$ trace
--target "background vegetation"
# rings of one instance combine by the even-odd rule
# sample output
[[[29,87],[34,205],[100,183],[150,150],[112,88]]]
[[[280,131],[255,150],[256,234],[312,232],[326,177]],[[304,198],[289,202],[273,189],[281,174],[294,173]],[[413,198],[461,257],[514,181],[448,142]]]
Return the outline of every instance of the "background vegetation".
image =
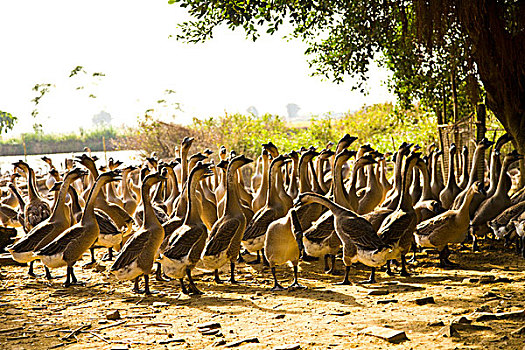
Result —
[[[45,134],[37,127],[33,133],[24,133],[19,137],[0,140],[0,155],[7,155],[41,154],[60,153],[75,152],[82,151],[84,147],[88,147],[93,151],[103,151],[103,139],[105,139],[106,146],[106,150],[110,151],[116,149],[120,139],[125,138],[125,131],[120,131],[113,127],[105,127],[86,131],[82,129],[79,132],[66,134]],[[24,153],[24,143],[26,148]]]
[[[161,122],[148,115],[141,120],[138,128],[130,132],[127,137],[121,139],[119,146],[124,149],[135,149],[142,150],[147,154],[154,152],[161,158],[174,157],[176,148],[185,136],[195,137],[194,150],[208,148],[215,150],[223,144],[228,149],[254,157],[261,153],[261,143],[271,141],[283,152],[297,150],[302,146],[324,147],[329,141],[336,142],[346,133],[359,137],[359,143],[369,143],[382,152],[393,149],[403,141],[408,140],[426,146],[437,140],[437,132],[436,117],[416,107],[411,110],[399,110],[389,103],[368,106],[339,118],[312,118],[310,122],[288,123],[280,116],[265,115],[258,117],[252,115],[230,114],[217,118],[210,118],[203,120],[194,119],[193,124],[189,126],[182,126],[177,124]]]

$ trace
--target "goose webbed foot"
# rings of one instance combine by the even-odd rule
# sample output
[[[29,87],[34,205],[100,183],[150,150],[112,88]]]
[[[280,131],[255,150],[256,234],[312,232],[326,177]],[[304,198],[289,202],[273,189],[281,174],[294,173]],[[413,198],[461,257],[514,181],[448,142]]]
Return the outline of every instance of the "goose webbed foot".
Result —
[[[293,283],[287,288],[290,289],[305,289],[308,287],[301,285],[298,281],[298,266],[296,265],[293,266],[294,279]]]
[[[230,262],[230,278],[228,280],[229,283],[234,284],[239,284],[240,282],[235,279],[235,264],[234,262]]]
[[[179,280],[181,288],[181,292],[184,294],[188,295],[189,294],[187,289],[184,283],[184,282],[183,278],[180,278]]]
[[[375,274],[376,269],[377,268],[373,267],[370,275],[368,279],[363,281],[361,281],[358,283],[365,284],[371,284],[376,283]]]
[[[114,257],[113,254],[113,250],[112,248],[108,248],[108,250],[104,255],[101,260],[104,261],[112,261]]]
[[[218,269],[215,269],[214,272],[214,279],[215,283],[220,284],[221,284],[224,282],[220,279]]]
[[[349,278],[350,266],[345,266],[345,273],[343,281],[336,283],[336,285],[351,285],[351,281],[350,283]]]
[[[405,255],[402,255],[401,258],[401,267],[400,276],[407,277],[411,277],[411,276],[408,272],[406,268],[406,260]]]
[[[156,281],[161,282],[166,282],[171,281],[171,278],[168,277],[162,273],[162,266],[161,264],[157,262],[157,268],[155,273],[155,277]]]
[[[260,251],[257,251],[257,258],[255,260],[247,262],[247,264],[253,265],[258,264],[262,263],[261,262],[261,260]]]
[[[191,275],[191,269],[187,268],[186,271],[187,276],[189,281],[189,291],[191,295],[200,295],[204,294],[203,292],[199,290],[195,284]]]
[[[336,257],[335,255],[331,254],[330,253],[330,257],[331,263],[330,267],[326,272],[326,273],[332,275],[336,275],[335,267]]]
[[[34,261],[31,261],[29,266],[28,275],[29,276],[33,278],[36,278],[37,276],[34,272]]]
[[[273,275],[274,281],[274,285],[271,289],[271,291],[281,291],[285,290],[285,288],[279,284],[276,275],[276,271],[275,267],[271,267],[272,277]]]
[[[387,275],[392,276],[394,276],[395,275],[391,269],[391,260],[388,260],[386,264],[386,271]]]
[[[49,268],[46,266],[44,266],[45,272],[45,276],[47,280],[52,280],[54,278],[51,274]]]
[[[91,257],[91,261],[83,265],[82,268],[88,268],[92,267],[96,265],[95,253],[95,249],[96,248],[93,247],[89,248]]]

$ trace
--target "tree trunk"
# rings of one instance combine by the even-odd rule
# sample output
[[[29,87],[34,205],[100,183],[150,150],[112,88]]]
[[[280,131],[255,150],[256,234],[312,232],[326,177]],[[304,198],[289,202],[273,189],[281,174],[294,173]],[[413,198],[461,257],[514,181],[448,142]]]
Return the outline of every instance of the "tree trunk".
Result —
[[[480,78],[487,94],[486,103],[488,108],[492,110],[507,132],[514,137],[513,144],[519,153],[525,155],[525,61],[522,56],[525,51],[525,36],[523,32],[509,32],[505,20],[505,5],[495,0],[475,0],[457,2],[457,12],[461,25],[468,35],[472,46],[472,55],[477,65]],[[520,187],[525,186],[525,165],[522,159],[520,163],[520,171],[523,175],[520,179]]]

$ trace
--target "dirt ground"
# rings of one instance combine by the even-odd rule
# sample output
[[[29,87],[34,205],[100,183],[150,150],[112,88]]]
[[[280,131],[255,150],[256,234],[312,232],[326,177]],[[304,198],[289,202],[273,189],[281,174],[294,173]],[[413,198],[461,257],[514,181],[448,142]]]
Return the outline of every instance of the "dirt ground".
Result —
[[[351,286],[334,285],[343,277],[324,275],[322,261],[302,262],[300,266],[300,281],[308,289],[270,292],[272,281],[270,271],[258,265],[239,264],[238,274],[240,285],[215,284],[209,274],[196,271],[196,284],[205,294],[199,297],[182,296],[177,282],[158,282],[152,277],[152,289],[160,293],[149,297],[133,294],[131,282],[120,282],[106,272],[82,268],[77,264],[77,277],[87,285],[62,288],[66,269],[52,271],[58,278],[49,283],[43,278],[28,278],[26,266],[2,266],[0,272],[0,349],[182,349],[225,348],[226,343],[257,338],[258,343],[242,343],[238,349],[273,349],[285,346],[304,349],[455,349],[525,349],[525,316],[517,315],[486,320],[479,319],[482,312],[495,313],[519,311],[525,308],[525,259],[519,258],[510,251],[488,251],[484,245],[484,251],[475,253],[464,250],[450,257],[461,265],[461,269],[442,269],[437,267],[435,253],[421,252],[417,265],[410,265],[411,277],[388,276],[383,272],[378,272],[376,284],[362,285],[357,282],[367,277],[369,269],[359,264],[351,269]],[[408,339],[396,344],[359,332],[370,326],[379,326],[404,331]],[[221,324],[217,334],[203,335],[197,325],[210,321]],[[291,269],[287,266],[277,268],[284,287],[292,282]],[[455,324],[456,335],[445,336],[446,326],[456,322],[463,316],[472,323]],[[413,300],[433,296],[435,303],[418,305]],[[107,321],[107,313],[118,309],[121,319]],[[42,272],[40,263],[35,263],[36,273]],[[338,269],[342,275],[342,262],[337,260]]]

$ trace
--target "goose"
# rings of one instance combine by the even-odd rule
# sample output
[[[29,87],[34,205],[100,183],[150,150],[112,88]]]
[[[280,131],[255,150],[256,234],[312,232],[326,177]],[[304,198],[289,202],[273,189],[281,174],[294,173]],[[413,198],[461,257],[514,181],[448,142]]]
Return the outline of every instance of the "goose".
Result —
[[[122,170],[122,197],[123,209],[129,214],[127,215],[133,216],[135,212],[138,204],[137,199],[133,195],[129,187],[129,177],[130,173],[138,169],[137,167],[133,166],[128,166]]]
[[[390,193],[388,193],[386,198],[383,202],[381,206],[388,209],[393,210],[397,207],[402,190],[401,186],[402,184],[402,170],[403,160],[406,155],[408,155],[413,144],[409,144],[404,141],[399,147],[397,153],[395,154],[394,177],[394,184],[392,189]]]
[[[466,189],[469,183],[469,150],[467,146],[463,146],[462,148],[461,167],[462,173],[459,179],[458,187],[459,185],[459,187],[462,191]]]
[[[33,253],[44,247],[56,238],[63,232],[71,226],[71,219],[69,210],[65,202],[69,187],[72,182],[88,173],[79,169],[75,169],[67,173],[59,191],[58,198],[53,208],[53,211],[50,217],[31,229],[26,235],[14,244],[7,248],[15,261],[22,263],[30,263],[28,274],[30,276],[35,277],[33,270],[33,265],[36,258]],[[47,266],[45,266],[46,277],[51,280],[51,275]]]
[[[402,180],[402,191],[400,200],[396,209],[389,215],[385,219],[381,225],[377,233],[383,242],[392,248],[392,252],[388,255],[390,259],[394,259],[401,258],[401,276],[410,276],[406,269],[406,261],[405,256],[412,245],[414,238],[413,233],[416,227],[417,221],[417,217],[412,204],[412,199],[409,190],[409,176],[419,158],[420,153],[413,152],[406,158]],[[387,263],[387,273],[391,275],[390,267]]]
[[[363,190],[364,190],[362,196],[360,196],[357,213],[361,215],[368,213],[374,210],[380,203],[383,197],[383,190],[379,181],[377,178],[376,173],[374,169],[376,162],[366,165],[367,173],[367,183]],[[370,152],[374,157],[379,158],[383,156],[380,152]]]
[[[414,209],[416,213],[418,219],[418,223],[443,212],[443,209],[441,205],[440,201],[433,199],[433,195],[431,191],[430,180],[430,175],[428,169],[427,163],[421,158],[419,158],[415,165],[419,170],[423,179],[423,183],[422,192],[420,199],[414,205]]]
[[[193,281],[191,274],[192,270],[200,259],[208,234],[207,226],[202,221],[197,204],[196,193],[199,182],[204,178],[213,174],[210,168],[211,163],[205,164],[199,161],[190,172],[188,180],[189,188],[187,192],[187,201],[188,205],[183,224],[173,233],[167,246],[162,252],[159,260],[162,265],[164,273],[169,277],[179,279],[182,291],[185,295],[189,293],[184,284],[183,278],[186,273],[189,281],[189,292],[193,294],[202,294]]]
[[[19,212],[14,209],[10,206],[2,204],[0,204],[0,222],[4,228],[8,226],[13,227],[21,227],[23,224],[23,217],[19,217]]]
[[[295,209],[291,209],[286,216],[276,220],[269,225],[265,238],[264,245],[264,255],[270,267],[274,281],[274,286],[270,289],[273,291],[280,291],[285,289],[279,283],[276,274],[276,266],[291,262],[293,266],[294,280],[292,284],[288,287],[289,289],[300,288],[306,288],[298,282],[298,265],[300,254],[299,244],[297,243],[300,236],[299,234],[301,230],[299,220]]]
[[[96,198],[106,184],[112,181],[117,181],[121,178],[114,172],[106,172],[99,176],[91,190],[81,219],[79,223],[68,228],[52,241],[42,248],[33,254],[44,263],[47,267],[54,268],[63,266],[67,266],[67,276],[63,287],[68,287],[72,284],[76,284],[77,280],[74,274],[73,267],[76,262],[82,258],[83,253],[89,249],[97,240],[99,233],[99,228],[95,216],[94,210]]]
[[[296,198],[299,192],[298,175],[299,157],[299,153],[294,150],[290,151],[288,155],[292,161],[292,169],[290,175],[290,183],[287,190],[288,195],[293,199]]]
[[[511,220],[511,223],[514,224],[518,238],[519,236],[518,240],[521,240],[521,254],[524,259],[525,257],[525,215],[522,213],[519,217]]]
[[[323,193],[328,193],[330,189],[331,185],[331,180],[325,180],[325,165],[335,153],[329,149],[323,149],[320,153],[317,159],[316,165],[316,169],[318,182]]]
[[[147,295],[151,294],[149,286],[149,276],[158,251],[165,235],[164,229],[156,216],[151,203],[150,191],[152,186],[162,181],[166,181],[168,179],[157,172],[146,176],[142,184],[141,192],[141,196],[144,206],[143,219],[143,223],[140,229],[135,232],[126,242],[110,269],[111,272],[120,280],[134,280],[133,292],[139,293],[139,279],[143,275],[145,285],[144,292]]]
[[[175,207],[174,207],[176,199],[180,196],[179,186],[178,181],[176,174],[174,170],[176,163],[172,162],[167,164],[166,168],[168,172],[168,181],[171,181],[171,190],[168,197],[165,202],[166,210],[167,214],[171,216],[174,211]]]
[[[366,187],[367,181],[367,177],[365,173],[364,169],[359,169],[357,177],[356,187],[356,191],[357,191],[362,188]],[[368,144],[363,144],[365,145],[361,145],[359,149],[356,157],[358,158],[362,157],[366,153],[374,151],[374,149]]]
[[[279,197],[276,178],[281,175],[281,169],[289,160],[286,156],[280,155],[271,162],[270,169],[270,173],[268,187],[267,201],[264,207],[257,211],[250,222],[247,224],[242,237],[242,246],[250,252],[257,252],[258,259],[252,263],[260,263],[260,258],[259,251],[264,247],[265,235],[269,225],[274,221],[286,215],[289,208],[287,208]]]
[[[24,209],[24,226],[26,231],[29,232],[34,227],[46,219],[51,215],[51,209],[48,203],[39,194],[35,186],[35,174],[32,168],[26,163],[22,161],[15,162],[14,166],[24,172],[28,181],[28,193],[29,197]]]
[[[324,257],[325,261],[325,272],[330,273],[334,273],[335,255],[338,251],[341,245],[341,241],[335,232],[333,215],[330,211],[326,211],[318,220],[314,222],[310,228],[303,233],[303,244],[306,252],[309,256],[318,257]],[[347,162],[349,158],[355,154],[355,151],[349,151],[345,149],[336,156],[334,168],[334,177],[333,181],[334,189],[334,202],[348,209],[349,209],[345,200],[344,189],[342,179],[342,166]],[[366,154],[358,159],[354,165],[354,170],[353,174],[357,174],[357,170],[361,167],[376,163],[372,154]],[[331,267],[328,266],[328,261],[331,257]]]
[[[49,191],[50,191],[56,181],[61,181],[60,175],[58,171],[56,169],[52,168],[51,168],[48,174],[48,176],[46,180],[45,181],[45,185],[48,190]]]
[[[217,171],[219,175],[220,173],[220,180],[218,180],[218,184],[216,188],[215,187],[215,192],[216,202],[218,203],[222,200],[225,195],[226,191],[227,181],[226,170]],[[219,151],[219,157],[221,161],[225,161],[227,157],[227,151],[225,147],[226,146],[221,146],[221,147]],[[263,171],[263,177],[264,175],[264,169]]]
[[[455,143],[451,143],[449,150],[449,163],[448,167],[449,171],[446,185],[439,195],[439,199],[443,208],[445,209],[449,209],[457,195],[461,192],[461,188],[456,183],[454,159],[455,158],[457,149]]]
[[[448,248],[448,243],[461,243],[466,239],[469,225],[469,211],[470,203],[477,193],[484,194],[483,184],[476,180],[468,189],[463,202],[459,209],[450,209],[430,219],[424,221],[417,225],[416,230],[414,234],[417,245],[423,247],[428,247],[437,249],[440,253],[439,258],[441,267],[457,266],[448,259],[450,252]]]
[[[373,268],[370,277],[366,282],[371,282],[375,281],[375,267],[384,265],[386,262],[391,250],[381,239],[368,221],[354,212],[345,208],[322,196],[311,192],[307,193],[301,193],[294,203],[297,208],[312,203],[316,203],[326,207],[334,214],[334,225],[335,231],[342,243],[343,247],[343,262],[345,265],[345,276],[343,280],[340,284],[346,285],[350,284],[349,277],[349,273],[351,264],[358,261]]]
[[[11,222],[11,226],[17,226],[21,225],[21,226],[25,233],[29,232],[26,227],[24,214],[25,210],[25,206],[26,204],[19,191],[15,184],[9,182],[8,187],[10,191],[15,197],[17,200],[20,211],[16,212],[16,221],[14,218],[14,211],[9,211],[9,207],[6,207],[7,212],[4,213],[9,216],[6,219],[8,223]]]
[[[263,208],[267,201],[269,177],[270,161],[270,156],[267,150],[263,149],[261,156],[262,160],[262,175],[261,184],[258,189],[251,203],[251,207],[254,212],[258,212],[262,208]],[[225,179],[223,176],[223,183]]]
[[[204,266],[209,269],[214,270],[214,276],[217,283],[221,282],[217,270],[230,260],[230,283],[236,283],[234,274],[235,266],[235,260],[238,257],[243,233],[246,227],[246,218],[241,209],[239,193],[237,182],[237,170],[241,167],[253,161],[241,155],[230,160],[226,174],[227,178],[226,189],[226,198],[225,213],[213,226],[201,257]]]
[[[261,170],[262,162],[262,155],[257,158],[256,166],[255,170],[251,178],[251,188],[253,193],[256,193],[261,184],[262,178],[262,168]]]
[[[383,191],[381,203],[383,203],[386,198],[387,193],[393,188],[393,186],[388,179],[387,174],[386,158],[391,156],[393,154],[389,152],[386,152],[383,157],[380,157],[379,168],[379,181],[383,189]]]
[[[17,207],[18,205],[19,204],[15,194],[11,191],[8,197],[4,198],[0,201],[0,204],[12,207],[13,209]],[[18,172],[14,172],[10,175],[10,179],[9,183],[12,183],[15,187],[16,189],[16,179],[20,177],[21,176]]]
[[[474,153],[472,166],[470,170],[469,177],[469,182],[466,189],[461,192],[455,199],[451,208],[454,209],[458,209],[462,204],[466,195],[466,193],[475,181],[478,181],[478,174],[477,170],[479,166],[482,166],[482,159],[484,151],[494,143],[489,141],[484,137],[477,145]],[[486,197],[486,192],[481,193],[481,192],[475,194],[470,204],[469,214],[471,218],[473,217],[475,212],[478,208],[481,203]],[[481,182],[483,185],[483,179],[479,179]]]
[[[121,231],[125,226],[125,235],[131,231],[131,228],[134,222],[133,218],[121,207],[118,205],[113,203],[109,203],[106,199],[103,191],[99,191],[95,199],[95,207],[103,211],[110,216],[110,217]],[[87,155],[82,153],[82,156],[76,157],[76,161],[81,164],[89,170],[93,178],[98,178],[98,171],[95,165],[95,160]]]
[[[489,187],[487,191],[487,198],[492,197],[495,193],[499,183],[499,172],[501,168],[500,152],[503,145],[513,140],[513,137],[506,133],[499,138],[494,145],[491,153],[491,157],[489,174],[489,178],[490,182]],[[507,173],[503,180],[507,192],[509,191],[512,184],[510,178],[510,177]]]
[[[473,236],[474,238],[476,234],[485,233],[483,228],[489,229],[486,225],[489,221],[493,219],[500,213],[512,205],[507,191],[505,178],[511,163],[523,159],[523,156],[518,154],[514,149],[514,151],[506,155],[504,159],[503,165],[501,168],[497,188],[493,196],[488,198],[481,203],[470,223]]]
[[[494,234],[496,238],[501,239],[507,236],[514,227],[511,223],[512,219],[517,219],[525,210],[525,200],[514,205],[512,205],[497,216],[492,220],[489,221],[488,226],[492,229]]]
[[[439,165],[439,159],[443,154],[443,150],[438,150],[433,153],[431,160],[432,164],[431,169],[431,189],[434,199],[439,200],[439,196],[444,187],[442,173],[441,169]]]

